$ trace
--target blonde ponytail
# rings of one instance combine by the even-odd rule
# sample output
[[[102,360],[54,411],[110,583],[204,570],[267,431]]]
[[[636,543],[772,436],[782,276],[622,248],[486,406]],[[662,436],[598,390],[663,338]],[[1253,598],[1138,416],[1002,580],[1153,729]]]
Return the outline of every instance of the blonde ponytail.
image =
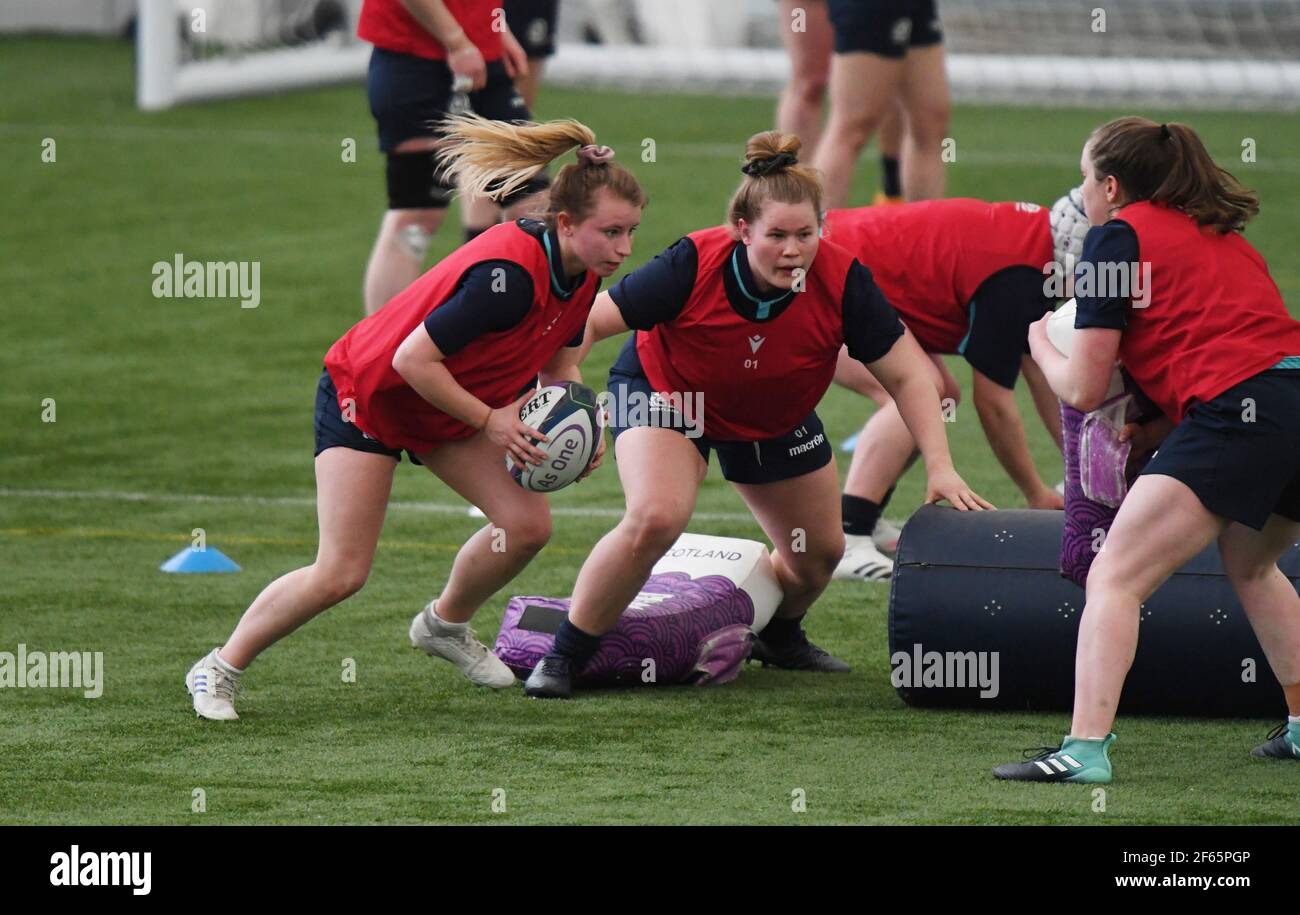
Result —
[[[553,225],[555,216],[563,210],[579,223],[592,210],[594,193],[602,186],[636,206],[644,206],[647,199],[633,175],[613,160],[613,151],[596,145],[596,136],[588,126],[570,118],[541,123],[494,121],[469,112],[444,119],[439,126],[447,143],[439,149],[444,179],[457,185],[463,194],[485,196],[500,202],[522,189],[554,160],[571,150],[579,150],[578,163],[564,166],[551,185],[547,222]]]

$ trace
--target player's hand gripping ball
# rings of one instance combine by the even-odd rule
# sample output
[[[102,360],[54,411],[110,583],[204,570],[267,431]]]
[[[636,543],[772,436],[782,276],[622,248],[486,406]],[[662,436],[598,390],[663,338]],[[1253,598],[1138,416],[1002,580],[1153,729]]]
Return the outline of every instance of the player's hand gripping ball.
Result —
[[[587,386],[573,382],[541,387],[519,410],[519,420],[544,434],[548,440],[534,445],[546,455],[540,465],[520,464],[509,453],[506,457],[506,469],[521,487],[535,492],[553,492],[567,486],[579,478],[594,461],[599,451],[605,427],[604,411],[597,405],[595,392]]]

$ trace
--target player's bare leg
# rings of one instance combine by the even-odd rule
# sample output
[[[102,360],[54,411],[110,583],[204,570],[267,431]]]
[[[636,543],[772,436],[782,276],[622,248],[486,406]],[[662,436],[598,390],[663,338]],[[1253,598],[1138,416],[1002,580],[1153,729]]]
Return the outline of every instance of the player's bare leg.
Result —
[[[1041,369],[1028,354],[1022,358],[1022,374],[1030,390],[1036,411],[1045,427],[1057,445],[1058,451],[1063,448],[1060,401],[1048,383]]]
[[[324,451],[315,459],[319,534],[318,556],[312,565],[290,572],[268,585],[249,606],[219,654],[233,667],[244,668],[266,648],[319,613],[358,592],[367,580],[386,512],[396,461],[392,457],[335,446]]]
[[[545,58],[529,58],[527,72],[515,78],[514,83],[516,89],[524,100],[525,106],[530,112],[535,111],[535,105],[543,79],[545,64]]]
[[[336,447],[325,450],[315,459],[319,537],[318,556],[313,564],[287,573],[266,586],[251,603],[226,643],[193,666],[186,678],[198,714],[221,721],[235,718],[232,693],[240,675],[262,651],[312,618],[360,590],[368,576],[385,515],[396,461],[389,456]]]
[[[812,163],[824,176],[824,205],[828,210],[846,206],[855,167],[860,153],[877,130],[893,102],[903,73],[904,62],[865,52],[834,54],[831,66],[830,89],[831,111]]]
[[[366,314],[375,312],[419,277],[433,236],[441,226],[446,214],[446,208],[419,208],[415,209],[390,209],[385,212],[376,240],[367,264],[363,287]],[[439,141],[435,138],[421,137],[405,141],[394,148],[393,153],[408,153],[433,150]]]
[[[692,442],[677,430],[639,426],[623,431],[615,441],[616,460],[627,506],[623,519],[597,543],[582,567],[574,587],[569,616],[556,634],[555,648],[540,661],[525,684],[525,694],[535,698],[569,698],[572,677],[598,649],[599,638],[611,628],[648,579],[654,565],[683,532],[694,510],[699,484],[707,472],[707,466]]]
[[[1219,537],[1219,548],[1224,567],[1274,674],[1283,688],[1291,720],[1276,731],[1266,743],[1253,749],[1252,755],[1263,758],[1300,759],[1300,595],[1276,563],[1300,538],[1300,524],[1274,513],[1260,532],[1238,523],[1230,524]]]
[[[545,546],[553,532],[547,495],[522,488],[512,479],[505,466],[503,450],[480,432],[467,440],[449,443],[419,456],[422,463],[447,486],[483,512],[490,522],[463,544],[454,561],[449,577],[437,601],[437,616],[450,623],[468,623],[479,607],[519,574]]]
[[[951,108],[950,94],[945,65],[943,45],[910,48],[903,61],[899,97],[906,116],[901,162],[901,177],[904,198],[909,201],[936,199],[944,195],[946,165],[942,157],[944,141],[947,135]]]
[[[858,435],[844,488],[843,504],[845,517],[846,545],[844,556],[833,574],[836,579],[883,583],[892,576],[893,562],[886,554],[896,549],[898,533],[894,526],[884,521],[883,512],[895,485],[919,455],[915,442],[893,400],[885,392],[880,408],[871,416]],[[944,410],[954,408],[960,402],[960,387],[939,356],[931,354],[932,378]]]
[[[839,498],[838,473],[833,459],[818,470],[789,479],[765,484],[733,484],[775,547],[772,565],[783,590],[783,599],[755,644],[753,658],[764,663],[791,669],[845,672],[848,666],[808,641],[801,622],[815,600],[823,593],[844,551],[844,540],[838,508]]]
[[[916,444],[892,399],[885,392],[884,403],[865,424],[858,438],[844,488],[846,494],[880,502],[911,463],[916,453]],[[954,409],[960,402],[960,386],[938,356],[931,355],[932,370],[931,376],[940,397],[941,407]]]
[[[465,230],[466,241],[497,224],[501,216],[501,208],[491,199],[480,196],[469,196],[463,195],[459,198],[462,224]]]
[[[503,689],[516,683],[513,673],[480,641],[468,623],[478,609],[529,564],[549,540],[551,533],[550,509],[546,496],[517,486],[505,468],[503,451],[481,432],[466,440],[448,443],[418,456],[420,461],[445,484],[483,512],[490,523],[472,535],[458,552],[441,595],[414,615],[409,630],[411,644],[432,656],[446,659],[477,685]]]
[[[622,432],[615,441],[616,461],[625,495],[626,509],[623,519],[597,543],[580,571],[574,590],[570,613],[571,622],[590,635],[602,635],[614,626],[620,615],[647,581],[652,568],[687,526],[695,506],[699,484],[708,469],[692,442],[676,430],[640,426]]]
[[[1124,681],[1136,651],[1139,623],[1139,606],[1175,571],[1222,533],[1226,522],[1206,509],[1189,487],[1173,477],[1152,474],[1140,476],[1127,494],[1088,576],[1085,607],[1080,622],[1076,654],[1076,684],[1071,737],[1103,738],[1111,731]]]
[[[821,136],[824,101],[828,85],[834,37],[825,0],[780,0],[778,27],[791,64],[791,75],[779,98],[775,126],[780,132],[796,134],[802,142],[801,157],[807,161],[812,161]],[[804,31],[796,31],[796,24],[802,24]]]

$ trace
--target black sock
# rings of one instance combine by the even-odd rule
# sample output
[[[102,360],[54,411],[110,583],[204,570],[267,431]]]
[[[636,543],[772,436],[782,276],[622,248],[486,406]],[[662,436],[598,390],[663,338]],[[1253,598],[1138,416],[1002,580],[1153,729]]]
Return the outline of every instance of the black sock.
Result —
[[[872,533],[884,506],[864,498],[843,494],[842,499],[842,520],[844,533],[850,535],[867,536]]]
[[[464,230],[465,242],[468,243],[486,231],[492,226],[485,226],[483,227],[466,227]]]
[[[882,155],[881,159],[882,177],[882,188],[885,195],[891,197],[902,197],[900,177],[900,159]]]
[[[758,636],[769,646],[780,646],[798,642],[803,635],[802,622],[804,615],[791,618],[773,617]]]
[[[896,486],[891,486],[887,491],[880,503],[880,511],[882,515],[894,493]]]
[[[552,653],[567,658],[575,671],[582,669],[599,648],[601,636],[587,634],[565,619],[557,630]]]

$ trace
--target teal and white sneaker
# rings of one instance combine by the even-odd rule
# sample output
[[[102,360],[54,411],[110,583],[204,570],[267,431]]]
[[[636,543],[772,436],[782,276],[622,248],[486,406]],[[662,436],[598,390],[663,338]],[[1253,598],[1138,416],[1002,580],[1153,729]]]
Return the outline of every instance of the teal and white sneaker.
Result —
[[[1251,752],[1252,756],[1258,758],[1266,758],[1300,760],[1300,722],[1284,722],[1269,733],[1266,742],[1254,748]]]
[[[1116,739],[1116,734],[1112,733],[1101,739],[1085,739],[1066,736],[1060,747],[1042,747],[1025,751],[1026,762],[1004,764],[993,768],[993,774],[997,779],[1042,782],[1111,783],[1112,772],[1108,754],[1109,747]]]

